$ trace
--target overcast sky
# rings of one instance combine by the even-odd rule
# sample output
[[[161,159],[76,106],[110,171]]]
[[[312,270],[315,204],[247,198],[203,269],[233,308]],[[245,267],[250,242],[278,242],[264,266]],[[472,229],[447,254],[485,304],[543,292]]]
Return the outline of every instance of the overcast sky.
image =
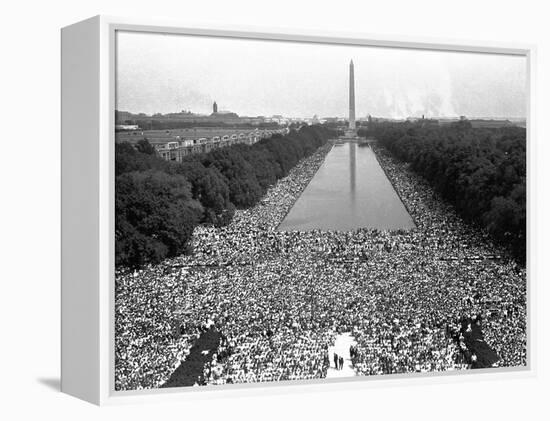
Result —
[[[232,111],[243,116],[271,115],[278,114],[291,117],[332,116],[348,116],[348,69],[350,58],[355,62],[356,114],[360,118],[368,115],[397,118],[425,115],[429,117],[453,116],[486,117],[526,117],[526,61],[524,57],[496,55],[299,43],[124,32],[119,32],[117,38],[117,109],[131,112],[164,113],[188,110],[198,113],[211,113],[213,101],[217,101],[220,110]]]

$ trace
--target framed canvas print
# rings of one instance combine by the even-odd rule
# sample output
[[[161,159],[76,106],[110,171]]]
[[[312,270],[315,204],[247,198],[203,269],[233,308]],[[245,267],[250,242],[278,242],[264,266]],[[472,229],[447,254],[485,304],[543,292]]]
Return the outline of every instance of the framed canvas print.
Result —
[[[288,391],[373,385],[369,380],[404,382],[458,379],[468,375],[508,377],[532,373],[528,215],[532,47],[380,38],[370,36],[235,28],[211,28],[103,17],[96,17],[62,29],[62,391],[98,404],[143,399],[187,399],[199,395],[266,393],[273,387]]]

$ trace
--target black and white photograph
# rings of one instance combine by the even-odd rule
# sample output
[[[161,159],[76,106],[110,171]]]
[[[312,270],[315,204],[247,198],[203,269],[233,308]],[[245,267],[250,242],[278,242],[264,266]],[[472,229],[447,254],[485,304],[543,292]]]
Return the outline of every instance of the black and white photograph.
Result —
[[[355,377],[412,376],[521,369],[529,367],[527,280],[527,161],[528,63],[526,55],[208,36],[118,30],[115,38],[114,182],[114,391],[189,387],[206,388],[247,383],[339,381]]]
[[[217,420],[222,421],[331,421],[380,420],[509,421],[547,419],[550,384],[550,266],[547,256],[550,221],[550,123],[550,28],[544,2],[405,0],[320,2],[316,0],[251,1],[101,0],[79,2],[26,0],[6,3],[2,31],[1,91],[6,145],[2,162],[2,360],[4,378],[0,419],[95,421]]]

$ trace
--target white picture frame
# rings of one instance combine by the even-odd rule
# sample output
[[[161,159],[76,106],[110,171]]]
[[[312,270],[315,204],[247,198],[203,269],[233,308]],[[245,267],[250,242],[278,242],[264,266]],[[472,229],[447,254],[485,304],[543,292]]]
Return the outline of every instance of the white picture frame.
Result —
[[[527,201],[529,216],[533,183],[532,176],[533,78],[533,63],[536,53],[534,46],[479,42],[465,44],[454,40],[413,39],[349,33],[336,33],[249,27],[200,25],[166,21],[98,16],[61,29],[62,62],[62,250],[61,391],[98,405],[136,402],[141,400],[156,401],[199,399],[221,396],[230,397],[268,393],[286,393],[324,391],[340,388],[365,388],[383,385],[476,381],[481,378],[516,378],[536,375],[536,359],[533,334],[535,327],[533,300],[535,284],[531,278],[529,253],[532,236],[528,237],[527,277],[528,309],[528,365],[524,368],[483,369],[463,374],[450,373],[413,374],[348,378],[336,381],[294,381],[266,384],[218,386],[214,388],[181,388],[118,392],[114,390],[114,133],[116,30],[301,42],[487,53],[525,56],[527,60],[527,147],[528,180]]]

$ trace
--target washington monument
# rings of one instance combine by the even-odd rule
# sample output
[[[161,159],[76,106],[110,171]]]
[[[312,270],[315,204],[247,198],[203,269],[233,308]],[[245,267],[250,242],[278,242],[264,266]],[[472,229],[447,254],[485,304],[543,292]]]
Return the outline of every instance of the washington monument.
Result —
[[[354,77],[354,67],[353,60],[351,60],[349,70],[349,131],[354,133],[356,129],[355,114],[355,100]]]
[[[359,138],[357,136],[355,114],[355,95],[354,64],[352,59],[349,66],[349,126],[344,135],[341,139],[350,142],[357,142]]]

